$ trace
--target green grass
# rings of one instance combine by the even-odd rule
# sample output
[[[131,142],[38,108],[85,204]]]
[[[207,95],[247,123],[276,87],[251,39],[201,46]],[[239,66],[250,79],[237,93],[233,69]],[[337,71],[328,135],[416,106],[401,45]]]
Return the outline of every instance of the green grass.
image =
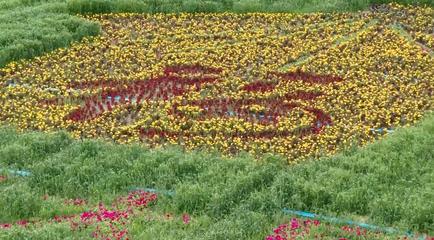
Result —
[[[241,155],[234,158],[225,158],[216,153],[197,152],[187,153],[176,147],[166,149],[154,150],[132,145],[119,145],[93,140],[73,140],[65,133],[46,134],[33,132],[19,134],[10,128],[1,128],[0,133],[0,167],[12,169],[25,169],[32,172],[32,177],[14,177],[0,185],[0,222],[29,218],[47,218],[66,211],[60,203],[63,198],[86,198],[95,203],[99,201],[110,202],[115,196],[124,194],[133,187],[153,187],[163,190],[171,190],[177,192],[173,197],[163,196],[155,207],[155,212],[192,213],[197,222],[189,229],[175,223],[157,223],[135,224],[132,231],[135,237],[148,235],[156,239],[256,239],[267,234],[281,219],[281,209],[285,207],[353,219],[362,219],[368,222],[386,226],[394,226],[402,230],[410,229],[434,234],[434,145],[434,115],[431,114],[417,126],[399,130],[386,138],[361,149],[353,149],[330,158],[306,162],[288,167],[284,160],[271,156],[255,163],[249,155]],[[59,226],[48,227],[53,234],[71,234]],[[45,193],[59,200],[48,203],[39,200]],[[33,236],[37,238],[37,233],[27,233]],[[165,231],[169,227],[174,230]]]
[[[295,12],[299,13],[310,12],[355,11],[367,9],[371,4],[391,2],[384,0],[261,0],[65,0],[0,0],[0,49],[0,68],[13,61],[35,57],[58,48],[67,47],[73,42],[81,40],[84,36],[93,36],[99,34],[100,30],[97,24],[79,18],[76,14],[108,13],[113,12],[137,12],[141,13],[172,12],[223,12],[227,11],[239,13],[250,12]],[[398,0],[397,2],[408,4],[426,4],[434,6],[434,2],[430,0]]]
[[[24,6],[1,10],[0,11],[0,67],[12,61],[35,57],[58,48],[69,46],[72,42],[81,40],[83,37],[92,36],[99,34],[100,28],[98,24],[87,21],[79,17],[68,14],[66,5],[57,3],[48,3],[34,6]]]
[[[366,9],[372,4],[390,3],[391,1],[384,0],[289,0],[68,0],[68,7],[71,12],[78,13],[95,13],[118,12],[214,12],[221,12],[225,11],[236,12],[311,12],[318,11],[322,12],[339,11],[354,11]],[[430,0],[399,0],[394,2],[405,4],[424,4],[433,5],[434,3]]]

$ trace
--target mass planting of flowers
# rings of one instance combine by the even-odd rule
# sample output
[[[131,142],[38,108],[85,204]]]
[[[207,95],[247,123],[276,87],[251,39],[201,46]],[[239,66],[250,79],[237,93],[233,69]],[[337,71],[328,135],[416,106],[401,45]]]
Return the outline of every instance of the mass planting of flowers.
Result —
[[[145,216],[144,214],[148,211],[149,206],[157,201],[157,194],[139,190],[131,192],[125,196],[117,197],[109,207],[101,203],[94,207],[77,214],[70,215],[54,216],[51,220],[33,221],[21,220],[14,223],[0,223],[0,229],[7,230],[13,227],[32,227],[37,228],[47,224],[68,223],[71,227],[71,231],[81,231],[85,229],[91,229],[91,234],[90,238],[107,240],[111,239],[124,240],[129,239],[128,228],[131,224],[131,220]],[[85,209],[89,207],[85,199],[69,199],[64,201],[64,206],[80,206]],[[188,225],[191,219],[188,214],[184,214],[179,220]],[[47,200],[50,196],[44,196],[43,199]]]
[[[284,155],[292,162],[309,157],[329,155],[353,143],[362,145],[379,137],[397,127],[409,125],[420,119],[425,111],[432,109],[434,101],[433,15],[434,9],[427,7],[405,7],[398,5],[389,5],[367,12],[354,13],[278,14],[253,13],[249,14],[111,14],[86,16],[102,24],[103,32],[101,36],[74,44],[71,48],[58,50],[33,60],[11,63],[0,71],[0,121],[15,125],[21,129],[32,129],[46,131],[65,129],[78,138],[107,138],[122,143],[141,142],[150,146],[177,144],[189,149],[200,148],[215,149],[227,154],[245,151],[253,154],[274,153]]]
[[[288,223],[282,224],[275,228],[272,234],[266,237],[265,240],[284,240],[307,239],[327,239],[346,240],[355,239],[364,240],[379,239],[410,240],[414,239],[423,240],[433,240],[434,237],[431,237],[422,235],[404,236],[398,237],[395,235],[386,234],[380,231],[369,231],[357,226],[350,226],[346,225],[341,227],[329,224],[316,220],[292,218]]]

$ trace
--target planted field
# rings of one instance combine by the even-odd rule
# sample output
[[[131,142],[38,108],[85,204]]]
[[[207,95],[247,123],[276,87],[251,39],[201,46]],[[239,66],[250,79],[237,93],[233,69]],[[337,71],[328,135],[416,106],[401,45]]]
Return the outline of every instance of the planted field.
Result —
[[[434,9],[428,6],[378,5],[356,13],[193,13],[154,13],[176,5],[173,12],[191,8],[215,6],[214,12],[240,7],[244,1],[190,1],[164,1],[114,0],[18,1],[0,1],[1,26],[8,30],[0,34],[0,64],[11,62],[0,70],[0,123],[11,127],[0,127],[0,239],[264,239],[268,240],[311,239],[431,239],[434,232],[433,180],[434,176],[434,117],[431,112],[434,108]],[[286,1],[257,1],[271,12]],[[356,8],[361,1],[338,1],[335,7]],[[24,31],[31,19],[38,19],[33,32]],[[78,13],[108,13],[79,16],[69,15],[67,11]],[[316,1],[307,1],[299,7],[307,10]],[[154,14],[116,13],[123,11],[153,12]]]
[[[433,104],[433,91],[434,59],[432,55],[432,8],[410,7],[389,5],[376,11],[353,14],[309,14],[305,15],[283,14],[183,14],[161,15],[119,14],[95,15],[88,18],[102,24],[103,36],[73,45],[70,49],[61,49],[31,61],[10,64],[1,71],[1,120],[24,129],[49,130],[67,129],[76,137],[101,137],[125,143],[142,141],[149,145],[180,144],[188,149],[211,148],[227,153],[246,151],[254,154],[275,153],[287,156],[290,161],[308,157],[331,154],[351,144],[364,144],[389,131],[416,122]]]

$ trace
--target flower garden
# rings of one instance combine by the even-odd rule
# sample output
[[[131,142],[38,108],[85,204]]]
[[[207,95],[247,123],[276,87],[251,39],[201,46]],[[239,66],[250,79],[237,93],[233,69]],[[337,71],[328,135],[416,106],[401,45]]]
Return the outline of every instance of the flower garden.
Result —
[[[0,71],[1,91],[0,118],[2,122],[16,125],[20,128],[47,131],[66,129],[78,138],[109,138],[121,143],[142,142],[151,146],[178,144],[188,149],[209,148],[228,153],[244,151],[257,155],[267,153],[282,154],[290,161],[333,154],[352,144],[363,145],[398,127],[412,124],[433,106],[433,88],[434,62],[432,48],[432,8],[387,5],[387,9],[355,14],[250,14],[181,14],[163,15],[117,14],[95,15],[87,17],[102,24],[103,36],[75,44],[70,49],[61,49],[31,61],[13,62]]]
[[[292,13],[110,13],[77,15],[89,27],[101,26],[101,33],[93,29],[91,34],[67,47],[27,52],[28,57],[40,52],[48,52],[35,58],[13,61],[0,68],[0,123],[24,133],[15,135],[0,127],[0,213],[0,239],[60,239],[70,235],[77,239],[254,239],[277,240],[302,239],[433,239],[432,180],[433,173],[432,123],[417,124],[434,110],[434,7],[391,3],[356,12]],[[281,211],[288,208],[347,217],[395,229],[391,232],[366,228],[373,225],[332,221],[289,214]],[[345,151],[354,147],[361,147],[355,154]],[[0,47],[7,41],[0,36]],[[67,26],[68,31],[74,32],[74,26]]]

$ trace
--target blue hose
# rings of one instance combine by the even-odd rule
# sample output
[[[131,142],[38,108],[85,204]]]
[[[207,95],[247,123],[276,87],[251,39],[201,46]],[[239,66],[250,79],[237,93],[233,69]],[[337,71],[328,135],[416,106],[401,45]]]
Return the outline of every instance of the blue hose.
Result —
[[[132,187],[134,188],[130,188],[130,191],[136,191],[140,190],[148,192],[161,194],[170,196],[174,196],[175,194],[175,192],[173,191],[159,190],[152,188]]]
[[[22,170],[18,170],[4,169],[0,169],[0,171],[5,171],[12,175],[18,176],[25,177],[31,176],[31,173],[28,171]]]

